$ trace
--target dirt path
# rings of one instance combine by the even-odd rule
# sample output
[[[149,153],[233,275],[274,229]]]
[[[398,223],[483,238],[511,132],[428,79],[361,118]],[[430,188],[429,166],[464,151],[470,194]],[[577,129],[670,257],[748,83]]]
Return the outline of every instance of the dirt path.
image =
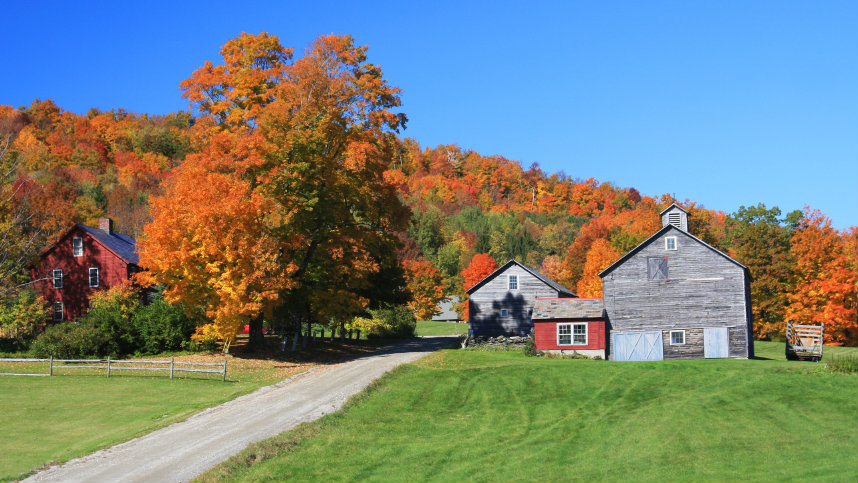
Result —
[[[332,366],[318,368],[204,411],[188,419],[144,436],[40,472],[23,481],[28,482],[156,482],[163,483],[188,481],[243,449],[251,443],[265,439],[337,410],[352,396],[365,388],[373,381],[396,366],[416,360],[436,350],[455,343],[455,336],[410,339],[364,357]]]

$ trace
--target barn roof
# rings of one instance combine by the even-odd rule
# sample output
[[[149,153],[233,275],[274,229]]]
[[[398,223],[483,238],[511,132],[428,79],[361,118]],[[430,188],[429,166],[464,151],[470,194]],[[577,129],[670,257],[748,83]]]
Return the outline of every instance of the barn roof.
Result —
[[[660,236],[671,230],[675,230],[689,237],[708,249],[732,263],[745,270],[749,274],[748,268],[734,259],[691,234],[678,228],[673,225],[668,224],[663,227],[637,246],[624,255],[604,270],[598,274],[600,277],[604,277],[610,272],[640,251]]]
[[[687,214],[689,214],[689,211],[674,201],[673,203],[663,210],[660,214],[660,216],[662,216],[673,208],[675,207],[680,210],[686,213]]]
[[[577,319],[602,318],[604,309],[603,299],[587,298],[537,298],[534,305],[532,317],[534,321],[538,320],[553,319]]]
[[[572,292],[538,271],[521,263],[514,259],[511,259],[505,264],[497,269],[466,291],[466,293],[470,294],[507,269],[514,264],[520,267],[541,281],[548,285],[553,289],[558,291],[561,295],[565,294],[571,297],[577,297],[577,295]]]

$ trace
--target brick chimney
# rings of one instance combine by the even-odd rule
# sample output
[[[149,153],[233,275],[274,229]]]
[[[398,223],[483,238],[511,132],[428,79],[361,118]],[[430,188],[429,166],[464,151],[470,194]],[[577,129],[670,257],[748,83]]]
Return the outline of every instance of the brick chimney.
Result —
[[[99,229],[100,229],[110,235],[114,234],[113,233],[113,220],[110,218],[99,218]]]

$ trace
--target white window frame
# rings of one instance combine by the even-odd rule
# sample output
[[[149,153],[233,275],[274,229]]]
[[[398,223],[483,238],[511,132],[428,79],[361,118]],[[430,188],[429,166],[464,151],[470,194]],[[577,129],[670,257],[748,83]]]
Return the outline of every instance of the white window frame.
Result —
[[[557,323],[557,346],[587,346],[589,341],[588,327],[588,323]],[[583,335],[583,342],[580,341],[576,342],[576,336],[580,336]],[[583,328],[583,333],[576,333],[576,328]],[[561,337],[568,337],[568,342],[563,342]]]
[[[99,287],[100,283],[100,279],[99,268],[95,267],[90,267],[89,270],[89,287]],[[94,270],[95,278],[95,284],[93,284],[93,272]]]
[[[670,345],[685,345],[686,343],[686,337],[685,330],[671,330],[670,333]],[[682,342],[674,342],[674,334],[681,334],[682,338]]]
[[[675,251],[678,249],[677,238],[678,237],[672,236],[668,237],[665,237],[665,250]],[[672,243],[672,248],[671,245],[671,241]]]
[[[505,309],[501,309],[500,316],[503,317],[509,317],[509,310],[504,308]]]
[[[63,289],[63,273],[62,269],[54,269],[52,272],[52,288],[59,289]]]
[[[512,274],[508,276],[508,290],[512,291],[513,290],[518,290],[519,283],[518,282],[518,275]]]
[[[60,322],[63,320],[64,310],[63,303],[60,301],[55,301],[53,304],[52,320],[56,322]]]
[[[83,238],[79,237],[72,237],[73,257],[82,257],[84,253],[83,244]]]

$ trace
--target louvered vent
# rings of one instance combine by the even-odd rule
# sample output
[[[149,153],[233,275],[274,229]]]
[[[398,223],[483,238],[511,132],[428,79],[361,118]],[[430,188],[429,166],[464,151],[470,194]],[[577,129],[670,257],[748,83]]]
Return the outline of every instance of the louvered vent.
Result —
[[[681,229],[682,228],[681,223],[681,214],[677,212],[673,212],[675,213],[669,213],[668,216],[668,220],[669,224]]]

